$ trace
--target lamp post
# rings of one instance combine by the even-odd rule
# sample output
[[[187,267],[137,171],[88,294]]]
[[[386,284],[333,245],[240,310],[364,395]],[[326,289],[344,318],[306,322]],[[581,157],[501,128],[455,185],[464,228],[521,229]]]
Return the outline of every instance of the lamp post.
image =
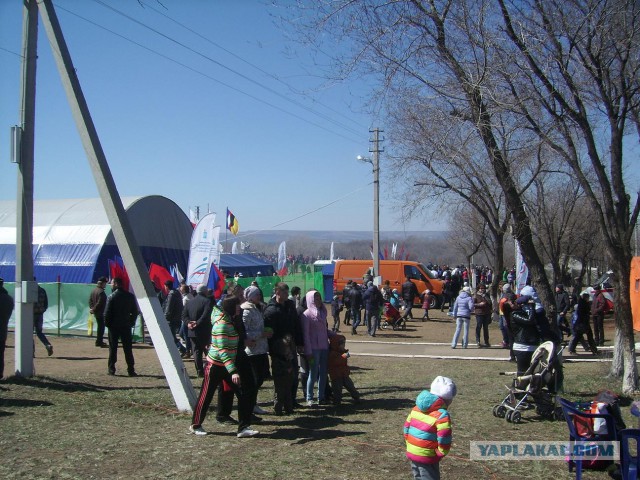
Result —
[[[373,274],[374,278],[380,275],[379,264],[379,155],[377,148],[373,152],[373,158],[368,158],[360,156],[357,156],[357,160],[361,162],[370,163],[373,168],[373,174],[374,178],[373,182],[374,192],[374,206],[373,233],[373,266],[374,270]]]

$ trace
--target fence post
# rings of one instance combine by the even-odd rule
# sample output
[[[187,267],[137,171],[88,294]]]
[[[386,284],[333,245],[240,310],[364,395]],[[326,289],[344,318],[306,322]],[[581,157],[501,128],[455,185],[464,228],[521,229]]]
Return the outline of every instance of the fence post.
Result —
[[[61,279],[59,274],[57,277],[57,336],[60,337],[61,333],[61,283],[60,281]]]

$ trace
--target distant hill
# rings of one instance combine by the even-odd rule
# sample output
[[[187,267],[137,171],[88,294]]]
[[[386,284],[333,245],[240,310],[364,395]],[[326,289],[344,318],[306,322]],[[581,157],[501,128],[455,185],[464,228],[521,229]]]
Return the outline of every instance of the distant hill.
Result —
[[[354,241],[368,241],[372,240],[373,231],[304,231],[282,230],[271,230],[267,231],[248,231],[241,233],[242,241],[247,242],[258,242],[267,244],[278,243],[295,239],[308,238],[316,242],[325,242],[329,244],[332,242],[339,242],[344,243]],[[446,238],[448,231],[380,231],[380,242],[400,242],[411,237],[426,240],[440,240]],[[233,239],[229,238],[229,242]]]

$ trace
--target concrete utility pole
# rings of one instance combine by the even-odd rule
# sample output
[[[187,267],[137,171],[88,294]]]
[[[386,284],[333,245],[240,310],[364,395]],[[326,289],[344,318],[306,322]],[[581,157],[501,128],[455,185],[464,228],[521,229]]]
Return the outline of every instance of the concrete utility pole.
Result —
[[[128,219],[104,154],[78,79],[51,0],[40,0],[39,9],[42,19],[79,133],[89,161],[117,245],[122,256],[156,351],[178,409],[182,411],[191,411],[196,402],[196,396],[185,367],[179,355],[170,331],[146,270],[142,256],[136,242]]]
[[[34,374],[33,361],[33,305],[37,298],[37,288],[33,279],[33,195],[34,173],[34,146],[37,48],[38,20],[38,9],[36,0],[28,0],[24,2],[23,13],[22,80],[21,92],[20,123],[16,137],[20,139],[15,146],[19,156],[14,160],[19,164],[18,175],[16,225],[16,241],[15,302],[17,306],[15,313],[16,318],[15,329],[15,373],[20,376],[29,377]]]
[[[374,262],[374,277],[380,276],[379,261],[380,263],[379,254],[379,185],[379,155],[382,151],[379,144],[381,140],[378,134],[383,131],[377,128],[369,131],[374,135],[374,139],[369,141],[374,144],[370,150],[373,154],[373,164],[372,162],[374,179],[374,225],[373,240]]]

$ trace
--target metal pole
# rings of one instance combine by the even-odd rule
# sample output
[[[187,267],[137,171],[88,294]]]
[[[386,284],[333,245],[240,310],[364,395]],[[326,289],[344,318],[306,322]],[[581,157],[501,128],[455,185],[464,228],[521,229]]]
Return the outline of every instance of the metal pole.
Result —
[[[36,63],[37,55],[38,13],[36,0],[28,0],[24,2],[23,15],[22,82],[20,119],[22,132],[21,153],[19,160],[16,219],[16,266],[15,285],[16,317],[15,340],[15,373],[19,376],[29,377],[34,374],[33,357],[33,305],[36,299],[32,297],[34,291],[33,270],[33,195],[34,161],[35,106],[36,90]]]
[[[379,150],[379,129],[374,129],[374,141],[375,147],[373,153],[373,164],[374,186],[374,226],[373,237],[374,263],[374,277],[380,275],[379,261],[380,263],[379,254]]]

